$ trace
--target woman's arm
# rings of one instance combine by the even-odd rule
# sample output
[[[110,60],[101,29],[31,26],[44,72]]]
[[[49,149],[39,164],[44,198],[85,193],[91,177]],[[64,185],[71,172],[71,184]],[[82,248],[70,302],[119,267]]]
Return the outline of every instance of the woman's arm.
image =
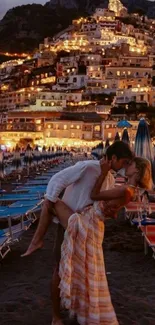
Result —
[[[102,172],[100,176],[97,180],[93,189],[92,190],[91,195],[91,199],[95,201],[106,200],[106,201],[109,200],[120,198],[125,195],[125,188],[127,187],[121,187],[108,190],[105,190],[100,192],[101,187],[106,175],[107,175],[107,170],[106,173],[104,173]]]
[[[94,189],[92,191],[91,195],[91,199],[95,201],[100,201],[104,200],[106,201],[116,199],[118,199],[124,196],[125,196],[126,188],[127,187],[121,187],[103,191],[101,192],[98,191],[100,184],[101,183],[96,183]]]
[[[100,185],[102,176],[98,179],[91,193],[91,199],[95,201],[107,201],[115,199],[119,199],[124,198],[124,201],[128,203],[130,201],[133,194],[132,192],[133,192],[127,185],[125,186],[118,187],[113,189],[107,190],[100,192],[101,185],[100,187]]]

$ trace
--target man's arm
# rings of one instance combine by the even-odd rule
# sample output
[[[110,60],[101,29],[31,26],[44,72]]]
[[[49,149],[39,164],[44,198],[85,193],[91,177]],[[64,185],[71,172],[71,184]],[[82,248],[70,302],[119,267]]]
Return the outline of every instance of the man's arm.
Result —
[[[47,187],[45,198],[54,203],[57,201],[60,194],[65,188],[79,180],[83,175],[83,173],[85,170],[87,166],[85,161],[84,161],[76,163],[74,166],[72,166],[67,168],[55,174],[51,179]]]

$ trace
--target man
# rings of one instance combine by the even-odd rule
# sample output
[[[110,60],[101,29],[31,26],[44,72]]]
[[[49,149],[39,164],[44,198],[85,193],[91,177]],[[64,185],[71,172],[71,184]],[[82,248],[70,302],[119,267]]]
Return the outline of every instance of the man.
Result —
[[[54,206],[61,192],[65,189],[65,192],[62,199],[73,211],[81,210],[88,205],[93,203],[90,198],[90,194],[95,183],[101,172],[101,164],[104,164],[104,158],[100,161],[83,161],[79,162],[73,166],[65,169],[53,176],[48,184],[44,202],[38,227],[30,245],[27,251],[23,256],[29,255],[37,249],[42,247],[43,243],[43,237],[46,232],[52,217]],[[127,165],[129,161],[133,158],[133,154],[127,144],[121,141],[117,141],[108,148],[106,152],[106,157],[109,162],[110,160],[110,168],[116,171],[120,170]],[[52,301],[53,299],[53,325],[61,325],[63,324],[61,320],[60,311],[59,282],[59,273],[58,275],[61,246],[63,239],[63,230],[59,225],[58,235],[56,245],[56,255],[57,265],[54,272],[52,284],[53,290]],[[115,180],[109,171],[101,188],[107,189],[107,190],[114,187]]]

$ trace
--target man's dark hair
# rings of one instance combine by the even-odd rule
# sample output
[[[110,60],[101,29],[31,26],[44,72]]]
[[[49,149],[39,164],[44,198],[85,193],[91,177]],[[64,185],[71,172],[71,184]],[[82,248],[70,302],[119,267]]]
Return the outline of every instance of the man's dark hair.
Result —
[[[133,159],[134,155],[134,154],[131,150],[128,144],[122,141],[115,141],[114,143],[107,148],[106,153],[105,153],[108,158],[108,160],[112,160],[111,159],[114,154],[116,156],[118,160],[121,159],[125,158],[129,159]]]

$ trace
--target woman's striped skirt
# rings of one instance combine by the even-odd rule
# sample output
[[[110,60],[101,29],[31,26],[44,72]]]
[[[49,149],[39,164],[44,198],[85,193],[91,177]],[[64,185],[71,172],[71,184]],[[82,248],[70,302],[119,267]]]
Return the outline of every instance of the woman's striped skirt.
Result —
[[[59,273],[61,281],[60,282],[60,291],[62,306],[69,310],[71,317],[76,315],[79,325],[118,325],[118,321],[111,301],[105,270],[102,245],[104,234],[104,223],[97,214],[93,206],[84,210],[81,214],[75,213],[69,218],[67,230],[66,229],[64,240],[62,247],[61,259]]]

